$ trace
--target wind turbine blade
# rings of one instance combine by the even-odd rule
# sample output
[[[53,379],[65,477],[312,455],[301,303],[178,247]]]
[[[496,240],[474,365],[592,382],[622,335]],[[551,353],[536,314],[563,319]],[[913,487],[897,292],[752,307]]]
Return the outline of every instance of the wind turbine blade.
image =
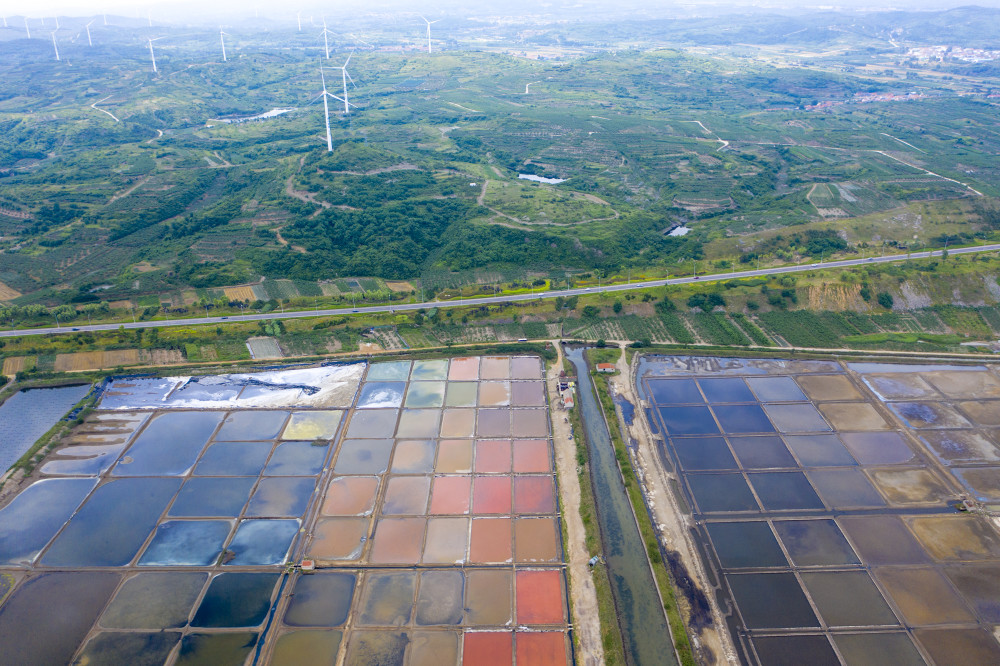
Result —
[[[346,68],[349,63],[352,56],[353,56],[353,51],[348,57],[343,66],[342,67],[342,68]]]
[[[345,69],[345,73],[347,78],[352,84],[355,88],[359,87],[357,85],[349,73]]]

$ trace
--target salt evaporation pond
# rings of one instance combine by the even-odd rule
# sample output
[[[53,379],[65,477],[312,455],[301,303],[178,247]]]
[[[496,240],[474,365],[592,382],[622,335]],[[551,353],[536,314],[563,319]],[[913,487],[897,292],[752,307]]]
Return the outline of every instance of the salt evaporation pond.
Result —
[[[67,387],[30,389],[17,392],[0,405],[0,473],[4,472],[16,463],[31,447],[35,442],[58,422],[72,407],[86,396],[90,389],[90,385],[80,385]]]
[[[891,663],[896,664],[999,663],[1000,645],[992,634],[1000,605],[1000,586],[987,577],[1000,574],[1000,533],[984,515],[955,511],[956,499],[965,496],[989,504],[1000,499],[983,486],[1000,487],[1000,434],[995,411],[986,405],[1000,394],[1000,375],[995,367],[651,356],[640,359],[637,388],[664,464],[676,473],[706,555],[705,562],[720,582],[720,593],[733,604],[728,619],[741,659],[748,663]]]
[[[341,663],[474,664],[482,654],[559,664],[572,660],[559,514],[541,361],[536,357],[472,357],[289,369],[205,377],[115,378],[98,406],[37,469],[35,480],[0,511],[0,617],[4,654],[18,663]],[[309,556],[320,570],[309,576],[287,567]]]

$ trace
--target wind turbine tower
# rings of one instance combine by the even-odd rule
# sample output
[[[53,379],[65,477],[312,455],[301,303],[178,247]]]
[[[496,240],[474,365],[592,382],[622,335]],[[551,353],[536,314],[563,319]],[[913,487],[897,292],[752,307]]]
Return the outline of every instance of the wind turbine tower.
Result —
[[[151,11],[149,10],[148,9],[147,14],[148,27],[152,28],[151,17]]]
[[[52,41],[54,49],[56,62],[61,60],[59,54],[56,40],[55,36],[56,32],[54,30],[51,34]]]
[[[353,54],[351,54],[342,66],[336,69],[341,69],[342,73],[343,91],[343,98],[339,100],[342,101],[344,105],[344,114],[346,115],[350,113],[349,109],[347,81],[349,80],[357,88],[356,84],[350,76],[350,75],[347,71],[347,66]]]
[[[85,25],[85,29],[87,34],[89,47],[93,46],[90,30],[90,25],[94,23],[96,19],[94,19]]]
[[[297,12],[297,17],[298,31],[300,32],[302,31],[301,20],[301,12]]]
[[[158,72],[156,65],[155,56],[153,46],[153,41],[157,41],[163,37],[154,39],[150,38],[148,40],[148,46],[150,53],[152,66],[152,70],[154,74]]]
[[[58,16],[55,17],[55,22],[56,30],[58,31],[60,28],[59,23]]]
[[[225,46],[224,36],[228,34],[220,29],[220,40],[222,48],[222,54],[224,63],[227,61]]]
[[[425,17],[421,16],[427,25],[427,39],[428,53],[432,53],[431,28],[432,24],[440,21],[440,19],[433,21],[428,21]]]
[[[332,152],[332,136],[330,127],[328,103],[327,98],[334,96],[328,92],[325,83],[325,76],[322,67],[320,69],[323,89],[322,93],[324,108],[324,115],[326,130],[326,135],[328,147],[328,152]]]
[[[323,29],[321,33],[324,39],[325,53],[326,60],[330,58],[329,49],[328,39],[328,35],[332,33],[327,29],[327,25],[324,16],[323,21]]]
[[[32,39],[31,38],[30,30],[27,17],[24,17],[24,25],[26,30],[27,36],[28,39]]]

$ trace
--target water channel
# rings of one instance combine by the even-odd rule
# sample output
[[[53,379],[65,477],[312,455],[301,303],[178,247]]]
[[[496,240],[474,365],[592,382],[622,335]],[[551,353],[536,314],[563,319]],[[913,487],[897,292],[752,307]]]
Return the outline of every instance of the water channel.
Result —
[[[591,476],[603,549],[628,662],[632,664],[677,664],[674,647],[647,557],[644,544],[632,513],[615,457],[609,434],[591,383],[582,348],[564,348],[568,358],[575,366],[578,378],[579,406],[589,450]]]

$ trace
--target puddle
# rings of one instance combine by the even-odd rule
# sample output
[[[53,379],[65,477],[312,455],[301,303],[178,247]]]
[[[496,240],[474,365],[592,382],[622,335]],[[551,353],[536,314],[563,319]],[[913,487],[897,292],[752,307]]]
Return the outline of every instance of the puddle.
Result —
[[[511,404],[518,406],[540,407],[546,405],[544,390],[544,383],[540,382],[514,382],[512,385],[512,391]]]
[[[410,374],[411,366],[411,361],[396,361],[390,362],[375,363],[370,365],[365,379],[367,382],[393,380],[406,380]]]
[[[58,450],[50,460],[44,463],[40,469],[41,474],[49,476],[96,476],[104,473],[111,467],[120,456],[126,445],[125,438],[120,438],[119,443],[112,443],[116,438],[99,438],[109,444],[75,445]]]
[[[435,440],[405,440],[397,442],[392,459],[392,472],[398,474],[423,474],[432,472],[436,448]]]
[[[335,437],[344,412],[337,410],[321,411],[293,412],[282,434],[282,439],[291,440],[330,440]]]
[[[472,442],[459,440],[442,440],[438,447],[438,456],[434,472],[440,473],[461,473],[466,474],[472,472]]]
[[[69,662],[113,592],[120,579],[117,573],[60,573],[41,575],[25,582],[15,590],[0,609],[0,643],[3,647],[3,660],[12,664],[65,664]]]
[[[490,437],[494,438],[511,437],[511,410],[504,408],[498,408],[496,409],[479,409],[477,416],[477,425],[476,434],[480,437]],[[451,436],[451,435],[442,431],[442,436]]]
[[[953,590],[944,576],[935,569],[905,568],[884,568],[875,570],[875,575],[894,601],[908,626],[977,622],[975,617],[957,594]]]
[[[333,471],[338,475],[349,474],[383,474],[388,468],[393,446],[393,440],[389,439],[365,440],[348,440],[342,441]]]
[[[464,574],[460,571],[424,571],[420,577],[420,589],[416,603],[414,620],[417,625],[453,625],[460,624],[464,613],[463,602]]]
[[[1000,623],[1000,564],[994,562],[975,565],[954,566],[945,570],[946,574],[959,591],[985,622],[996,624]]]
[[[924,666],[925,662],[910,639],[904,632],[887,633],[837,634],[832,638],[849,666],[881,666],[885,664],[891,664],[895,666]]]
[[[479,359],[475,357],[466,357],[464,358],[453,358],[451,360],[448,378],[451,381],[474,381],[479,379]]]
[[[928,431],[920,433],[920,439],[927,445],[937,458],[946,464],[969,462],[1000,462],[1000,449],[980,433],[969,430],[939,431]]]
[[[258,476],[264,467],[273,447],[273,442],[267,442],[216,442],[207,448],[195,468],[193,474],[203,476]]]
[[[542,378],[542,366],[539,358],[535,357],[514,357],[511,361],[511,375],[513,379],[537,379]]]
[[[118,476],[184,475],[191,469],[201,451],[222,419],[223,414],[219,412],[175,412],[162,414],[154,417],[119,461],[111,474]]]
[[[745,380],[760,402],[791,402],[804,401],[808,399],[791,377],[749,377]]]
[[[993,664],[1000,663],[1000,648],[994,635],[981,629],[953,629],[949,630],[920,630],[913,633],[934,661],[939,664],[954,663],[955,655],[961,655],[962,663],[973,664]]]
[[[340,477],[334,479],[330,482],[322,508],[322,514],[328,516],[357,516],[370,515],[374,507],[379,481],[378,477]]]
[[[258,478],[254,477],[235,477],[231,478],[190,478],[181,489],[169,510],[168,515],[174,517],[236,517],[240,515]]]
[[[232,556],[224,563],[232,566],[251,565],[275,565],[284,563],[293,540],[299,530],[299,520],[244,520],[240,524],[226,551]]]
[[[503,563],[510,562],[513,556],[512,541],[512,521],[508,518],[501,518],[497,519],[474,519],[472,522],[469,555],[469,561],[476,563]]]
[[[869,471],[875,482],[890,501],[895,504],[906,504],[934,502],[944,504],[947,498],[951,495],[930,471],[923,469],[910,470],[886,469]]]
[[[823,509],[824,505],[802,472],[755,472],[747,474],[763,506],[766,511],[817,509]]]
[[[970,423],[956,411],[942,403],[930,402],[896,402],[887,404],[909,427],[917,429],[932,428],[954,428],[971,427]]]
[[[885,501],[865,475],[859,469],[851,469],[841,470],[815,470],[808,473],[808,477],[826,504],[834,509],[881,507],[886,505]]]
[[[445,380],[448,376],[448,359],[440,359],[438,360],[420,360],[414,361],[410,378],[413,380]]]
[[[1000,468],[994,467],[985,467],[981,468],[958,468],[952,469],[956,475],[978,500],[986,502],[994,502],[1000,500]]]
[[[402,665],[409,640],[407,634],[400,632],[370,631],[360,631],[354,630],[350,634],[346,655],[344,662],[345,666],[366,666],[378,664],[387,666]]]
[[[437,476],[433,481],[429,514],[468,514],[471,506],[470,496],[471,492],[472,479],[467,476]]]
[[[430,478],[425,476],[415,477],[405,477],[393,477],[389,479],[382,507],[382,515],[425,515],[428,500],[430,485]]]
[[[559,624],[565,622],[561,570],[521,570],[515,572],[516,619],[519,625],[548,624]]]
[[[826,624],[833,627],[895,625],[899,625],[897,619],[868,574],[863,571],[848,571],[844,572],[802,572],[802,580]]]
[[[165,521],[159,525],[151,542],[137,563],[141,566],[211,566],[218,560],[224,544],[233,526],[231,521]]]
[[[667,433],[672,436],[699,435],[716,435],[720,433],[713,417],[707,406],[692,406],[688,407],[660,407],[658,411]]]
[[[513,490],[514,498],[514,513],[521,514],[550,514],[555,513],[556,509],[554,479],[550,476],[519,476],[514,478]]]
[[[738,474],[698,474],[688,476],[687,481],[699,509],[703,513],[746,511],[758,511],[759,507],[742,475]]]
[[[440,436],[451,438],[458,437],[470,437],[474,436],[476,413],[474,409],[445,409],[443,413],[440,430]]]
[[[370,562],[375,563],[400,564],[414,564],[419,563],[426,521],[424,518],[383,518],[378,521],[374,536],[374,543],[370,555]]]
[[[309,441],[298,442],[290,441],[280,443],[274,451],[263,474],[273,476],[316,476],[322,471],[330,445],[325,442],[318,443]]]
[[[48,566],[123,566],[131,561],[152,530],[167,504],[179,488],[180,479],[169,478],[118,479],[98,487],[48,549],[41,561]]]
[[[101,627],[117,629],[159,629],[182,628],[187,622],[196,601],[209,576],[203,572],[146,572],[129,578],[120,589],[100,619]]]
[[[556,520],[549,518],[516,518],[514,524],[515,561],[519,562],[544,563],[558,561],[560,557],[558,525]]]
[[[801,567],[831,565],[855,565],[861,562],[835,522],[829,519],[791,520],[774,521],[774,527],[795,565]]]
[[[753,403],[757,400],[742,378],[729,377],[721,378],[700,378],[698,382],[706,399],[710,403]]]
[[[285,625],[297,627],[333,627],[342,625],[347,621],[357,577],[352,573],[330,572],[317,572],[312,574],[299,576],[296,580],[283,620]]]
[[[753,638],[753,644],[760,662],[764,664],[794,665],[807,663],[811,666],[839,666],[840,662],[826,637],[821,635],[793,635],[791,636],[758,636]]]
[[[812,401],[849,400],[861,401],[865,399],[846,375],[813,375],[811,376],[801,376],[796,378],[797,383]]]
[[[866,564],[876,565],[887,564],[918,564],[931,561],[926,553],[897,517],[884,516],[844,516],[839,518],[838,522],[852,542]]]
[[[490,477],[478,476],[474,478],[473,491],[473,514],[511,514],[512,486],[510,477]]]
[[[747,521],[745,522],[729,522],[707,523],[706,527],[716,551],[721,565],[723,569],[770,567],[787,567],[787,561],[777,541],[766,522],[760,521]]]
[[[406,388],[406,382],[367,382],[362,387],[356,407],[360,409],[371,408],[393,408],[402,406],[404,392]]]
[[[507,440],[481,440],[476,442],[475,449],[475,470],[477,474],[505,474],[510,473],[512,466],[512,442]]]
[[[240,572],[219,574],[213,578],[191,623],[191,627],[206,628],[245,627],[257,627],[262,623],[271,607],[271,596],[279,578],[278,573],[252,573]]]
[[[819,623],[794,575],[790,573],[763,573],[759,574],[730,574],[726,577],[745,626],[749,629],[792,628],[818,627]]]
[[[819,405],[819,409],[822,414],[835,430],[887,430],[891,427],[870,403],[826,403]]]
[[[35,482],[14,498],[7,506],[0,510],[0,564],[27,564],[33,561],[45,546],[66,522],[97,484],[97,479],[49,479]]]
[[[786,435],[782,438],[804,467],[845,466],[852,466],[857,464],[853,458],[836,435],[830,434],[828,435]]]
[[[899,464],[908,462],[914,459],[915,455],[900,434],[895,432],[873,432],[869,433],[841,433],[840,438],[860,464],[865,465],[892,464]]]
[[[515,440],[513,444],[513,472],[518,473],[546,473],[551,471],[549,445],[547,440]]]
[[[511,403],[511,387],[510,382],[504,381],[484,381],[479,383],[479,406],[491,407],[494,406],[509,406]]]
[[[978,515],[954,515],[917,517],[909,519],[910,527],[929,553],[937,560],[973,560],[996,559],[1000,554],[1000,538]]]
[[[432,518],[428,520],[426,540],[422,559],[423,563],[442,564],[457,564],[465,561],[469,537],[469,522],[467,518]]]
[[[478,385],[473,382],[448,382],[446,391],[445,404],[448,407],[475,407],[477,402],[477,397]]]
[[[362,438],[379,439],[392,437],[395,431],[396,422],[398,417],[398,410],[367,410],[363,411],[356,411],[352,414],[350,424],[347,431],[347,438]]]
[[[369,533],[369,520],[365,518],[328,518],[317,521],[313,531],[313,540],[308,550],[308,555],[313,559],[321,561],[354,560],[360,558]]]
[[[439,408],[443,406],[444,402],[445,386],[445,382],[410,382],[406,397],[405,406],[409,408]]]
[[[268,662],[272,666],[299,666],[303,664],[335,664],[343,635],[341,631],[306,631],[287,632],[279,638]]]
[[[389,573],[369,573],[365,577],[357,612],[356,622],[363,626],[402,626],[409,623],[414,604],[414,597],[416,585],[416,572],[410,571]]]
[[[704,402],[696,382],[692,379],[652,379],[647,381],[648,388],[654,402],[660,405],[699,403]]]
[[[170,653],[180,640],[181,636],[179,632],[139,633],[102,632],[95,635],[86,645],[74,664],[82,665],[99,664],[128,664],[132,666],[156,666],[165,663]]]
[[[759,405],[714,405],[712,409],[724,432],[729,433],[767,433],[774,432],[774,428]]]
[[[229,632],[205,634],[193,633],[184,636],[175,666],[217,666],[221,664],[244,664],[247,658],[257,643],[257,634],[253,632]]]
[[[513,584],[511,569],[469,569],[466,573],[467,579],[465,601],[467,623],[475,625],[498,626],[510,625],[512,619],[512,610],[511,601]]]
[[[456,632],[445,632],[441,631],[423,632],[418,631],[409,633],[409,642],[406,662],[407,666],[439,666],[445,664],[456,664],[458,660],[458,648],[460,635]]]
[[[437,437],[439,433],[442,410],[430,409],[422,409],[416,410],[404,409],[401,414],[397,431],[397,438],[430,438]]]
[[[822,416],[812,404],[772,404],[764,405],[764,409],[775,427],[782,433],[828,432],[832,429],[825,421]]]
[[[276,438],[288,416],[288,412],[248,410],[233,412],[224,420],[216,439],[230,441],[267,440]]]
[[[794,468],[798,466],[795,460],[779,436],[761,436],[759,437],[730,437],[729,441],[741,464],[744,469]]]

